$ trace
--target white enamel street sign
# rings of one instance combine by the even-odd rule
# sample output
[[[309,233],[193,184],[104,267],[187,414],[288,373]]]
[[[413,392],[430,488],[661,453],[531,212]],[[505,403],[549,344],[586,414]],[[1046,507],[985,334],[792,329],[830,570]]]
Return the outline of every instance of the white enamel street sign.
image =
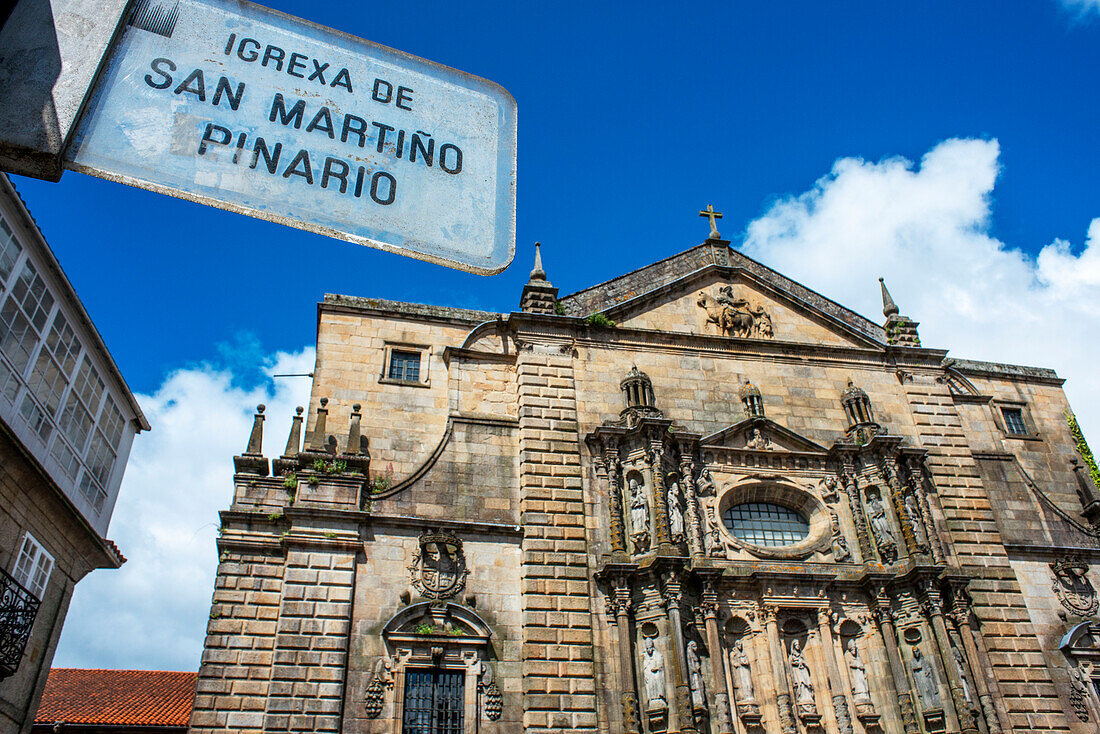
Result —
[[[513,260],[515,234],[516,106],[511,94],[492,82],[241,0],[136,0],[66,153],[66,168],[480,274],[499,273]]]

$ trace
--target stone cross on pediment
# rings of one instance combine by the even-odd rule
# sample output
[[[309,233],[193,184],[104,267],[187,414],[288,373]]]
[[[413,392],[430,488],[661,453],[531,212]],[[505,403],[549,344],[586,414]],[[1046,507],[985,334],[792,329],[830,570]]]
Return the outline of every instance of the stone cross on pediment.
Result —
[[[720,240],[721,236],[716,225],[716,220],[723,217],[723,213],[715,211],[712,204],[708,204],[705,210],[701,210],[699,213],[700,216],[708,218],[710,226],[710,233],[707,239]]]

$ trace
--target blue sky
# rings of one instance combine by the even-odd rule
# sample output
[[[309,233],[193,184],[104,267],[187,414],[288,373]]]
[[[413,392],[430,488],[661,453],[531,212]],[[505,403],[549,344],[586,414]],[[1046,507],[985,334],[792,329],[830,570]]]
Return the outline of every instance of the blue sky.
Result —
[[[925,346],[951,349],[953,355],[1058,368],[1086,431],[1100,431],[1100,385],[1095,384],[1096,335],[1100,333],[1100,164],[1100,0],[998,0],[994,2],[815,2],[663,3],[270,3],[276,8],[497,81],[515,95],[519,111],[518,250],[515,264],[498,277],[475,276],[71,173],[58,184],[15,180],[155,427],[137,440],[110,532],[131,560],[120,572],[97,572],[77,586],[56,665],[195,669],[214,579],[216,513],[229,501],[231,462],[247,438],[250,406],[267,401],[269,441],[281,441],[293,406],[306,399],[308,380],[271,382],[270,373],[310,369],[318,299],[330,292],[503,311],[515,309],[537,239],[551,280],[565,294],[692,247],[709,231],[696,212],[709,202],[726,213],[719,228],[748,254],[876,320],[881,320],[877,276],[885,276],[903,313],[919,321]]]
[[[513,308],[529,267],[531,242],[540,239],[553,283],[567,293],[689,247],[706,235],[696,211],[710,201],[726,214],[721,230],[733,240],[777,198],[804,191],[841,156],[917,158],[945,137],[999,139],[1001,155],[990,233],[1012,246],[1031,253],[1058,237],[1079,244],[1098,209],[1096,122],[1099,116],[1100,19],[1067,9],[1053,0],[999,0],[992,2],[887,3],[851,2],[663,3],[394,3],[370,10],[360,2],[271,3],[274,7],[497,81],[511,91],[519,105],[518,264],[492,279],[465,274],[71,173],[59,185],[20,179],[17,183],[135,390],[150,391],[176,366],[217,356],[217,343],[234,343],[247,330],[265,350],[298,348],[314,335],[315,303],[325,291],[503,310]]]

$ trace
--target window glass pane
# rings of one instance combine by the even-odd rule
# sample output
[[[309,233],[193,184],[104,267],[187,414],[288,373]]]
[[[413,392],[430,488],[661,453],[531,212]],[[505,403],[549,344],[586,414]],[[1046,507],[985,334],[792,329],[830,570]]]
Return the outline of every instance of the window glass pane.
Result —
[[[0,292],[3,292],[3,285],[10,276],[14,268],[15,263],[21,252],[22,248],[14,238],[8,224],[0,218]]]
[[[80,345],[73,330],[64,315],[59,310],[56,315],[47,340],[47,346],[54,355],[66,376],[71,375],[80,351]]]
[[[82,450],[85,444],[92,425],[92,419],[91,415],[80,402],[75,389],[69,394],[64,411],[59,421],[61,429],[78,451]]]
[[[98,409],[101,396],[105,386],[90,360],[86,354],[79,368],[74,384],[74,390],[84,402],[89,411],[94,415]]]
[[[19,383],[13,372],[3,360],[0,360],[0,395],[9,403],[13,403],[19,388]]]
[[[47,442],[52,432],[52,426],[45,413],[34,400],[29,393],[25,394],[19,411],[20,415],[31,429],[39,436],[44,443]]]
[[[1004,417],[1007,432],[1016,435],[1028,435],[1028,431],[1023,419],[1022,409],[1018,408],[1002,408],[1002,413]]]
[[[31,262],[27,260],[12,287],[12,295],[21,305],[25,314],[37,330],[41,331],[45,325],[48,316],[53,304],[53,297],[46,288],[44,281],[37,272]]]
[[[20,584],[37,597],[41,599],[54,564],[53,559],[28,532],[24,537],[24,541],[12,575]]]
[[[79,467],[79,460],[77,456],[65,440],[60,438],[55,441],[51,450],[51,455],[61,468],[70,479],[75,480]]]
[[[388,375],[390,379],[410,381],[419,381],[420,352],[393,350],[391,352],[389,373]]]
[[[24,374],[37,341],[37,337],[28,319],[21,313],[17,304],[9,297],[0,310],[0,348],[10,359],[17,373]]]
[[[106,485],[109,476],[113,467],[115,456],[105,438],[97,432],[93,436],[86,455],[86,464],[89,470],[99,484]]]
[[[82,495],[91,503],[94,510],[97,514],[101,511],[106,497],[106,492],[96,482],[90,472],[85,471],[80,480],[79,487]]]
[[[407,670],[405,676],[403,734],[461,734],[463,730],[464,683],[464,673],[460,672],[437,670]]]
[[[735,537],[751,544],[766,547],[774,547],[790,545],[802,540],[809,535],[809,523],[802,515],[786,507],[769,503],[745,503],[728,508],[723,517],[724,523]]]
[[[99,421],[99,427],[103,432],[112,447],[117,448],[121,438],[125,421],[122,415],[111,396],[108,394],[105,399],[104,404]]]
[[[28,385],[40,402],[44,405],[51,415],[56,416],[60,407],[61,396],[67,384],[63,374],[47,351],[43,350],[39,354],[32,372],[28,381]]]

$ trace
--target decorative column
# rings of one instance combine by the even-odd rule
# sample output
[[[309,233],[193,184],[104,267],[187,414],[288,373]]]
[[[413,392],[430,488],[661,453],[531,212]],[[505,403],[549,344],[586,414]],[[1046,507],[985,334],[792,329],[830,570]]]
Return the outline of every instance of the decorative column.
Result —
[[[921,608],[925,615],[930,619],[941,663],[940,668],[946,675],[950,690],[954,709],[957,715],[959,730],[964,734],[977,734],[978,730],[966,701],[962,683],[953,662],[953,656],[942,610],[942,598],[933,581],[929,580],[923,584],[921,598]]]
[[[653,491],[654,510],[656,529],[656,544],[660,553],[668,555],[676,555],[675,549],[672,543],[668,514],[667,501],[663,477],[663,458],[664,448],[659,439],[652,444],[647,452],[645,464],[647,479]]]
[[[785,655],[783,650],[778,628],[778,607],[772,604],[764,604],[762,610],[764,619],[773,677],[776,688],[776,697],[781,729],[784,734],[796,734],[797,730],[793,712],[789,681],[786,671]]]
[[[615,587],[609,601],[614,613],[614,621],[618,629],[618,642],[622,683],[621,703],[624,734],[642,734],[639,719],[639,707],[636,689],[633,648],[633,632],[631,628],[629,616],[632,590],[626,577],[620,576],[615,579]]]
[[[624,505],[622,489],[621,466],[617,447],[613,445],[604,445],[602,461],[598,460],[596,465],[597,475],[603,473],[609,487],[609,503],[610,517],[609,524],[611,548],[613,560],[626,560],[628,554],[624,521]]]
[[[896,456],[885,456],[883,460],[883,467],[882,472],[886,485],[890,488],[891,502],[902,534],[907,556],[914,557],[920,553],[919,544],[904,504],[903,487],[900,480],[900,476],[896,461]]]
[[[978,697],[990,734],[1002,734],[1003,729],[995,699],[1000,697],[996,680],[979,632],[973,629],[970,620],[970,608],[969,601],[964,590],[956,589],[954,595],[951,614],[953,620],[959,631],[967,659],[973,672],[973,678]],[[1003,724],[1005,729],[1011,730],[1011,725],[1006,719]]]
[[[920,730],[916,718],[916,714],[906,672],[899,651],[896,632],[890,612],[889,601],[885,594],[884,590],[880,589],[874,600],[871,611],[877,630],[886,650],[889,664],[902,715],[905,734],[919,734]]]
[[[850,510],[856,529],[857,539],[863,563],[873,562],[876,558],[870,542],[869,534],[859,495],[859,489],[855,478],[853,464],[850,456],[845,456],[843,469],[840,475],[840,480],[848,497]]]
[[[853,728],[847,698],[845,692],[847,685],[841,676],[833,640],[831,628],[830,610],[826,608],[820,608],[817,617],[819,634],[826,664],[833,708],[840,734],[852,734]]]
[[[693,461],[689,453],[681,453],[680,464],[680,480],[683,486],[687,505],[686,512],[687,536],[690,554],[694,560],[702,560],[704,552],[701,541],[701,525],[694,479]]]
[[[727,691],[728,687],[723,663],[724,653],[721,646],[718,628],[718,595],[713,581],[707,580],[704,586],[701,606],[703,610],[712,671],[717,729],[720,734],[732,734],[733,730],[731,707]]]
[[[672,656],[674,661],[672,676],[675,694],[669,708],[669,731],[697,732],[692,708],[689,679],[684,651],[684,640],[680,605],[682,597],[681,579],[678,571],[672,570],[662,574],[662,592],[671,633]]]

